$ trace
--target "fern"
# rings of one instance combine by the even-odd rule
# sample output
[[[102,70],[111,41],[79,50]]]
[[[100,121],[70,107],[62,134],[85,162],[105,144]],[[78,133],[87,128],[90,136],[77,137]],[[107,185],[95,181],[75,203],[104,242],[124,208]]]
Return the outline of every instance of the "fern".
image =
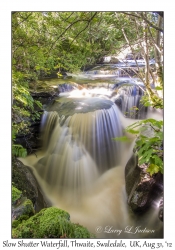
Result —
[[[13,127],[12,128],[12,156],[21,157],[26,157],[27,155],[27,151],[22,145],[16,144],[14,143],[16,138],[17,130],[17,128]]]
[[[12,155],[18,157],[26,157],[27,155],[27,150],[25,148],[24,149],[22,145],[16,144],[12,144]]]

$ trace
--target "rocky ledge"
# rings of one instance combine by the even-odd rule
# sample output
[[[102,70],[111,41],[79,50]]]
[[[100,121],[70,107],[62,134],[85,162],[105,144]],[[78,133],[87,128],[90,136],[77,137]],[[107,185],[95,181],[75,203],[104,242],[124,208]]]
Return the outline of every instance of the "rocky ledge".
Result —
[[[143,164],[139,166],[138,163],[137,157],[133,154],[129,161],[128,162],[125,168],[125,173],[126,191],[128,198],[128,203],[131,208],[133,212],[137,212],[141,213],[146,211],[152,206],[159,207],[158,212],[159,219],[163,221],[163,175],[160,173],[155,174],[151,176],[150,175],[146,170],[147,168],[146,164]]]

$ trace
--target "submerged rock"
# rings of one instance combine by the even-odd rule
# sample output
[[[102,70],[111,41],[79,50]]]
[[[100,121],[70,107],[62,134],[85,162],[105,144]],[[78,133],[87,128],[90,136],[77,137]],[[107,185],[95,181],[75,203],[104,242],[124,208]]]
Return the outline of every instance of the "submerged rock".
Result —
[[[69,92],[75,89],[77,89],[73,84],[65,83],[61,84],[58,85],[58,90],[60,93],[65,92]]]
[[[31,217],[27,220],[24,220],[12,230],[12,238],[92,238],[93,236],[86,228],[78,224],[75,224],[70,221],[70,215],[66,211],[53,207],[49,207],[51,208],[43,209],[38,213]]]
[[[139,166],[138,163],[137,158],[134,154],[128,162],[125,169],[126,193],[127,191],[128,199],[128,203],[131,208],[134,212],[145,212],[150,206],[154,204],[160,196],[163,190],[163,175],[159,173],[152,176],[146,171],[147,167],[145,164],[143,164]]]

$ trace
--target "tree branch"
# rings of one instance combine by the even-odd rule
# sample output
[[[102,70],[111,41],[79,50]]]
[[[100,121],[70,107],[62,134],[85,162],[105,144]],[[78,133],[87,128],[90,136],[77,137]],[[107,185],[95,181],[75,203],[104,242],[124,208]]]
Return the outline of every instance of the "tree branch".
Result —
[[[153,28],[163,33],[163,29],[160,28],[156,26],[152,23],[146,18],[144,16],[142,12],[141,15],[141,16],[146,23],[148,24]]]
[[[24,19],[16,25],[14,27],[16,28],[17,27],[22,23],[28,19],[32,14],[32,11],[28,16],[24,18],[20,16],[21,19]],[[14,32],[15,32],[15,31],[14,30]]]
[[[67,31],[68,30],[75,24],[79,22],[86,21],[84,22],[89,22],[89,20],[85,19],[79,19],[75,21],[68,26],[67,27],[59,36],[53,43],[50,48],[49,51],[53,48],[54,44],[64,35]],[[95,14],[94,13],[93,18],[97,13],[96,11]],[[92,19],[91,17],[90,21]]]
[[[85,28],[80,31],[74,38],[70,45],[70,48],[72,44],[79,35],[87,28],[88,28],[88,27],[90,23],[97,13],[96,11],[93,16],[92,16],[88,22],[88,23],[85,27]]]
[[[148,24],[153,28],[161,32],[163,32],[163,29],[160,28],[155,25],[146,18],[144,16],[142,12],[140,12],[140,15],[142,16],[137,15],[134,13],[135,14],[127,12],[123,12],[124,14],[138,18],[142,18],[143,20],[147,22],[147,24]]]

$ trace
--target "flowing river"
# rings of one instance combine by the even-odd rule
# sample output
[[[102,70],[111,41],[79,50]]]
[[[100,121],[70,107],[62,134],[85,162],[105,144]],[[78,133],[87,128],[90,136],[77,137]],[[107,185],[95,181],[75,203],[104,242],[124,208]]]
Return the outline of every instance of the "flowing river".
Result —
[[[158,210],[151,208],[148,212],[141,216],[134,214],[127,205],[127,199],[125,191],[125,186],[124,169],[132,154],[135,137],[131,136],[131,141],[126,144],[112,139],[123,135],[123,129],[137,120],[134,119],[141,119],[145,116],[157,116],[162,119],[161,113],[149,113],[144,110],[139,116],[128,112],[134,106],[140,106],[139,102],[142,95],[140,91],[144,86],[138,87],[138,84],[131,85],[127,91],[123,88],[114,94],[114,89],[109,87],[109,83],[114,85],[114,78],[109,82],[105,81],[93,80],[86,79],[82,89],[75,89],[70,92],[64,92],[51,104],[46,109],[42,117],[41,128],[42,148],[34,155],[30,155],[24,159],[20,159],[23,163],[31,168],[46,197],[51,205],[65,210],[69,212],[71,217],[71,221],[82,225],[86,227],[99,238],[114,238],[118,239],[127,238],[163,238],[163,224],[158,218]],[[117,78],[116,84],[124,86],[122,81],[128,82],[132,81]],[[59,79],[49,80],[49,84],[57,86],[59,82]],[[120,101],[122,106],[119,108],[115,103],[118,98],[120,93]],[[99,87],[93,87],[86,82],[97,85]],[[83,82],[79,78],[78,83]]]

